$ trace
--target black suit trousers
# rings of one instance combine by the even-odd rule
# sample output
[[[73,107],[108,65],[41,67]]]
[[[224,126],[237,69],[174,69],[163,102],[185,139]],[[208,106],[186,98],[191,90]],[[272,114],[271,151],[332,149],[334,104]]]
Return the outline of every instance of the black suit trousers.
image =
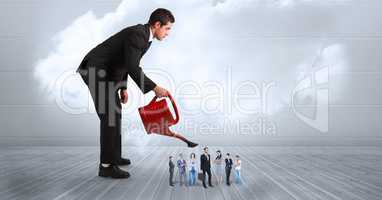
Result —
[[[118,161],[121,157],[121,105],[118,90],[120,86],[117,82],[108,80],[107,71],[105,67],[100,67],[90,66],[80,71],[80,75],[88,87],[94,103],[97,114],[100,120],[100,159],[101,163],[117,164]]]
[[[226,174],[226,183],[229,184],[230,184],[230,180],[231,168],[227,167],[225,168]]]
[[[203,173],[203,178],[202,183],[203,181],[203,186],[206,186],[205,179],[207,173],[208,176],[208,183],[209,185],[213,184],[211,182],[211,172],[210,168],[205,168],[207,169],[202,169]]]

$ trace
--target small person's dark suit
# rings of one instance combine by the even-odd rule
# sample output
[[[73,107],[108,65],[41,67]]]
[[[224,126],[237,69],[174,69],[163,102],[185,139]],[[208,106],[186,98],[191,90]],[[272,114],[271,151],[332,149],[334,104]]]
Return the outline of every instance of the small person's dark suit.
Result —
[[[169,185],[172,186],[174,185],[173,180],[174,169],[175,167],[174,163],[170,160],[169,161],[169,174],[170,172],[169,181]]]
[[[226,179],[226,184],[229,185],[230,185],[230,176],[232,168],[233,162],[231,158],[228,159],[228,158],[225,159],[225,163]]]
[[[205,178],[207,172],[208,175],[208,182],[209,186],[212,186],[211,181],[211,169],[210,158],[210,154],[207,155],[207,156],[204,154],[202,154],[200,158],[201,168],[201,169],[203,172],[203,176],[202,183],[203,181],[203,186],[206,187]]]
[[[144,94],[150,91],[157,85],[145,75],[139,65],[141,58],[152,44],[149,40],[150,35],[149,24],[139,24],[137,25],[128,27],[122,30],[95,47],[85,56],[77,70],[88,87],[94,102],[96,110],[100,120],[100,159],[101,163],[117,164],[121,156],[121,105],[118,92],[119,89],[126,89],[128,74],[133,80]]]

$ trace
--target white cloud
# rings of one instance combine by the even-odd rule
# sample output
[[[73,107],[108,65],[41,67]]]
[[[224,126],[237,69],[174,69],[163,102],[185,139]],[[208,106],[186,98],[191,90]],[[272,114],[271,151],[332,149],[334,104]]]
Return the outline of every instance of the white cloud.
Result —
[[[272,1],[244,0],[213,0],[209,1],[199,0],[180,2],[165,0],[156,3],[134,0],[123,0],[116,10],[101,17],[95,16],[92,10],[74,20],[69,26],[55,35],[53,39],[55,46],[51,53],[38,61],[35,70],[35,75],[41,85],[53,99],[62,94],[66,103],[74,107],[83,106],[86,102],[87,89],[81,82],[78,76],[73,76],[65,81],[65,85],[61,82],[57,82],[64,72],[74,72],[84,55],[93,47],[127,25],[132,25],[136,23],[145,23],[142,19],[147,20],[151,8],[160,7],[167,7],[172,10],[176,18],[176,22],[173,30],[166,42],[160,43],[156,41],[142,61],[148,73],[152,69],[164,70],[171,74],[176,84],[186,81],[194,81],[201,85],[209,81],[226,82],[226,74],[224,70],[228,67],[233,68],[232,84],[236,85],[243,80],[252,80],[258,83],[262,81],[274,81],[277,85],[271,90],[269,114],[277,112],[284,105],[285,97],[292,88],[297,78],[297,65],[304,66],[309,66],[311,59],[317,54],[314,47],[319,45],[321,41],[289,40],[287,36],[284,40],[273,40],[266,37],[295,35],[297,30],[304,30],[304,26],[308,27],[309,31],[318,32],[332,28],[323,26],[311,26],[312,21],[328,20],[322,17],[322,9],[318,8],[316,13],[309,13],[309,18],[302,18],[300,13],[305,11],[303,7],[298,7],[299,3],[309,1],[285,0]],[[345,58],[337,58],[342,51],[336,45],[324,50],[323,56],[327,62],[342,62]],[[129,89],[131,93],[131,99],[135,104],[129,107],[129,111],[135,111],[137,104],[134,99],[141,95],[137,88]],[[296,8],[296,12],[286,12],[283,8],[292,6]],[[158,82],[166,86],[159,76],[151,75]],[[233,96],[228,94],[223,97],[225,101]],[[294,57],[301,60],[293,60],[288,57]],[[262,4],[267,6],[259,9]],[[191,103],[183,102],[185,106]],[[289,24],[284,22],[297,22]],[[237,112],[232,115],[239,116]],[[284,70],[288,68],[294,70]]]

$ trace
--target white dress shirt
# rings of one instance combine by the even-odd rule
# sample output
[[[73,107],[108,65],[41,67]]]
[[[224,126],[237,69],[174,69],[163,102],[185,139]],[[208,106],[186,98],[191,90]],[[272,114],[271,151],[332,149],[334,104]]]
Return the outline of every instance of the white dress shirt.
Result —
[[[149,42],[152,42],[154,38],[151,28],[149,28],[150,35],[149,38]]]

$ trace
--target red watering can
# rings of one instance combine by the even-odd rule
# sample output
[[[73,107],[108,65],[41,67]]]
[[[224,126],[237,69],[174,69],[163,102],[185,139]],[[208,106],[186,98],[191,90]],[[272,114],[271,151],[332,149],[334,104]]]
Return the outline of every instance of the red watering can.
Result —
[[[171,137],[177,138],[183,141],[190,147],[194,147],[199,145],[188,140],[182,136],[171,131],[169,128],[171,126],[178,123],[179,119],[179,115],[177,107],[174,100],[170,94],[167,94],[171,102],[175,112],[175,119],[173,116],[169,108],[165,99],[157,100],[156,96],[152,99],[150,103],[143,107],[138,108],[138,110],[145,128],[146,132],[149,134],[153,133]]]

